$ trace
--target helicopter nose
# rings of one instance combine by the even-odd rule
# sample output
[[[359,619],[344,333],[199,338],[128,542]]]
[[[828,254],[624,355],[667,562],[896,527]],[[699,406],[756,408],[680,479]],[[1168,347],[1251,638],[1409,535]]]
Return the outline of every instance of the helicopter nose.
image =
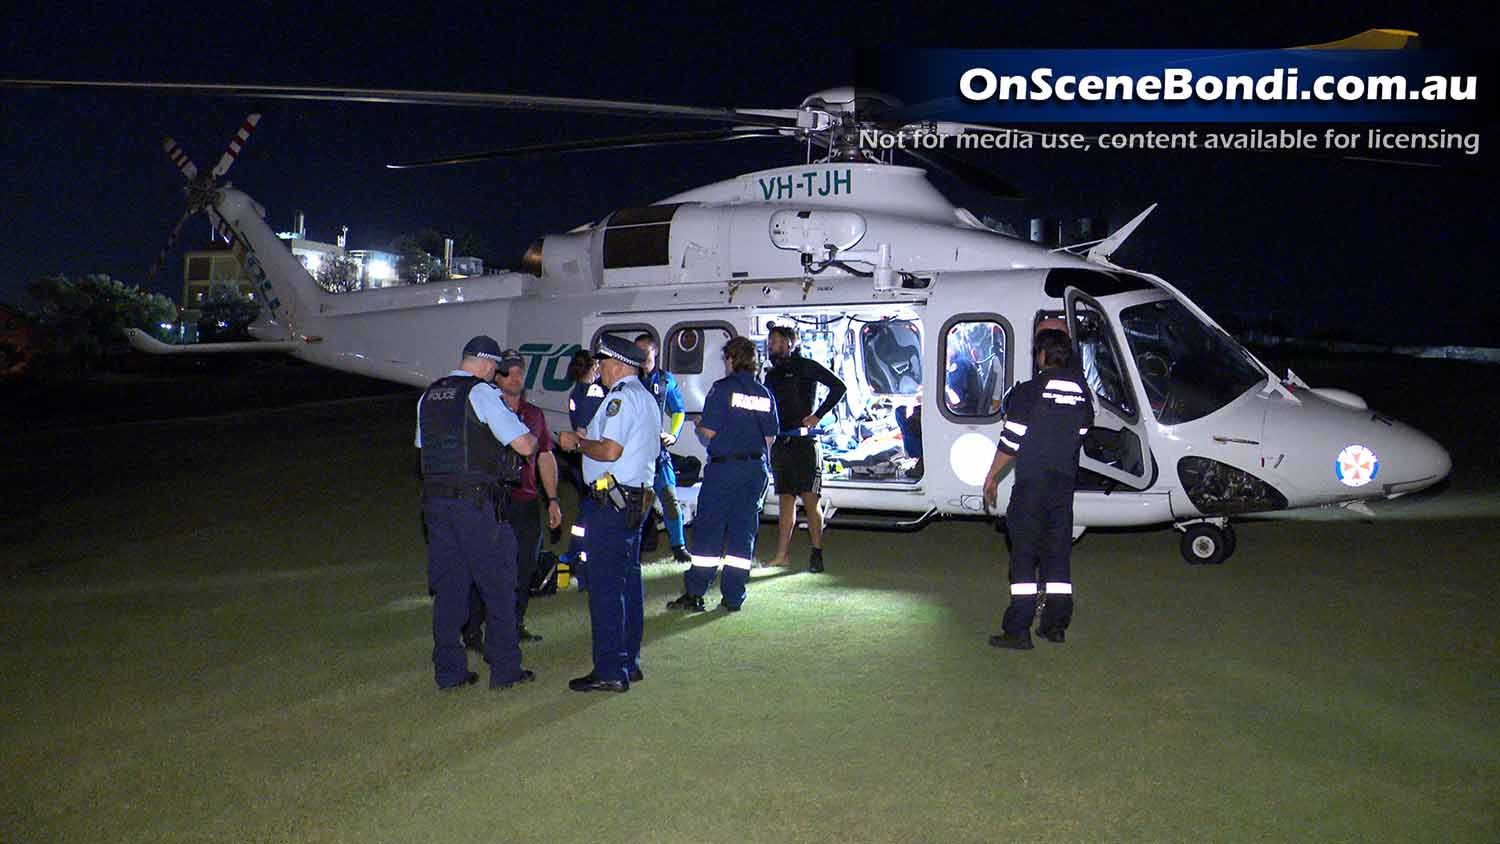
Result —
[[[1384,437],[1371,436],[1370,442],[1383,442],[1384,456],[1380,458],[1385,464],[1374,479],[1388,497],[1428,488],[1440,482],[1450,474],[1452,467],[1452,458],[1446,449],[1434,439],[1416,428],[1396,421]]]
[[[1434,439],[1418,431],[1413,430],[1408,432],[1408,442],[1402,446],[1409,451],[1413,473],[1422,481],[1413,489],[1422,489],[1437,483],[1448,477],[1452,468],[1452,459],[1448,451]]]

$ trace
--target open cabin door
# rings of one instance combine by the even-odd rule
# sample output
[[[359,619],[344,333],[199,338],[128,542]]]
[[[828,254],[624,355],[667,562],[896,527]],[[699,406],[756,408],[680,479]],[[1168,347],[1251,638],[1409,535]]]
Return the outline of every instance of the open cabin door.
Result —
[[[1155,482],[1156,466],[1149,449],[1146,427],[1118,337],[1106,312],[1096,301],[1072,286],[1065,289],[1066,317],[1072,335],[1076,359],[1080,363],[1093,400],[1095,423],[1085,441],[1080,458],[1080,468],[1097,475],[1095,479],[1081,478],[1079,488],[1088,488],[1090,480],[1104,479],[1106,489],[1113,482],[1135,490],[1144,490]]]

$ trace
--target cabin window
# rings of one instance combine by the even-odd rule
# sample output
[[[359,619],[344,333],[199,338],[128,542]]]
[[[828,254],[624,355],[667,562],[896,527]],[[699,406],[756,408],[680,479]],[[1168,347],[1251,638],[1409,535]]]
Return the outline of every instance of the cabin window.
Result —
[[[716,322],[711,323],[679,324],[668,331],[663,359],[666,370],[675,376],[688,412],[701,412],[704,400],[713,383],[728,374],[725,368],[722,353],[725,344],[736,335],[728,323]]]
[[[1000,414],[1002,399],[1009,382],[1009,327],[993,315],[962,315],[949,321],[943,331],[941,356],[944,366],[940,407],[949,418],[964,422],[997,418]]]

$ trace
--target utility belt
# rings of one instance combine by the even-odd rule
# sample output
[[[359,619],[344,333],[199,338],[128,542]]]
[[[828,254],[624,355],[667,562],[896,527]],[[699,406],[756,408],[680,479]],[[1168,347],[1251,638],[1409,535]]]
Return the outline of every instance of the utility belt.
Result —
[[[454,483],[428,480],[423,482],[422,491],[423,498],[445,498],[471,502],[478,509],[492,508],[498,521],[506,521],[506,509],[505,504],[509,497],[510,485],[495,482],[491,483]]]
[[[596,503],[626,514],[629,527],[634,529],[639,527],[647,513],[654,504],[654,491],[650,485],[636,487],[619,484],[611,473],[606,474],[588,485],[588,496]]]
[[[716,456],[710,457],[709,463],[715,464],[736,461],[764,460],[764,453],[747,453]]]

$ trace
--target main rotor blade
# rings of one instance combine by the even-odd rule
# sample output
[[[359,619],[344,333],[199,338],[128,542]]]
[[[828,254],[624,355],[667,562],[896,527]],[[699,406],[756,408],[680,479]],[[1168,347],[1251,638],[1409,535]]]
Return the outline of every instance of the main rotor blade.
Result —
[[[1415,31],[1384,28],[1377,28],[1363,31],[1355,35],[1331,42],[1295,47],[1290,49],[1321,50],[1395,50],[1420,49],[1420,35]]]
[[[782,138],[791,136],[762,130],[750,131],[731,129],[656,133],[544,144],[526,145],[425,160],[386,164],[387,169],[409,169],[463,164],[530,155],[647,147],[682,144],[719,142],[749,138]]]
[[[163,140],[163,149],[172,163],[181,173],[190,183],[197,175],[198,171],[196,166],[173,138],[168,137]]]
[[[946,151],[934,149],[903,149],[902,151],[932,168],[948,174],[962,181],[987,192],[1000,199],[1019,200],[1027,198],[1016,187],[985,169],[970,163]]]
[[[168,238],[166,244],[160,252],[148,273],[147,282],[153,279],[164,265],[169,254],[176,242],[185,223],[194,213],[193,207],[189,207],[177,221]]]
[[[0,87],[25,88],[74,88],[104,90],[129,90],[264,99],[427,105],[553,111],[639,117],[666,117],[726,122],[744,125],[776,127],[796,127],[800,109],[757,109],[741,110],[730,108],[700,107],[626,101],[469,92],[306,86],[252,85],[28,79],[0,79]]]
[[[221,158],[212,171],[213,178],[217,179],[223,176],[233,164],[247,142],[251,133],[261,118],[260,113],[251,113],[246,118],[243,124],[229,143]]]

